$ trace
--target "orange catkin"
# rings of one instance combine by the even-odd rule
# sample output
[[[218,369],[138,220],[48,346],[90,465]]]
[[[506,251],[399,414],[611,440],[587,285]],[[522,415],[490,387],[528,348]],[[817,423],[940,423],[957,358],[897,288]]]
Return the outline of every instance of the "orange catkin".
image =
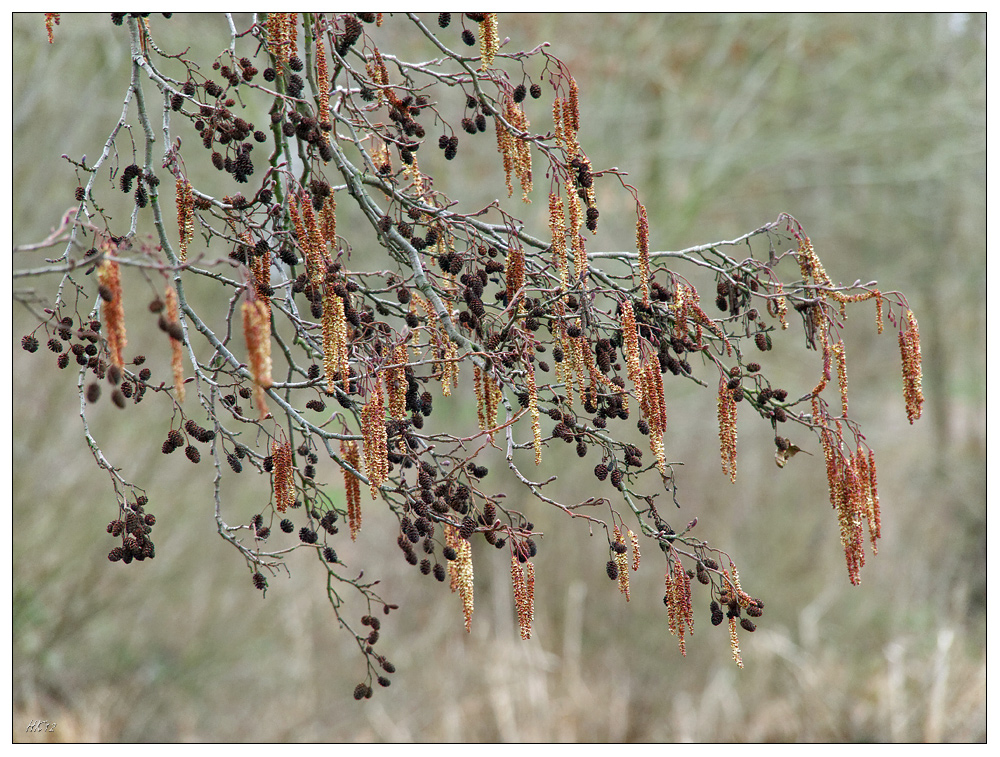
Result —
[[[124,320],[124,310],[122,298],[122,288],[119,263],[112,259],[106,259],[98,270],[98,279],[103,302],[102,309],[111,361],[120,368],[124,366],[123,351],[127,341]]]

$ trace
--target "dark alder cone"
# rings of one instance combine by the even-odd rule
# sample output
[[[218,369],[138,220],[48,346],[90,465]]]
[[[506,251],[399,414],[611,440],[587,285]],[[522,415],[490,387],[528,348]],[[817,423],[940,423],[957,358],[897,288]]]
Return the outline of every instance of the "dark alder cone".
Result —
[[[596,465],[594,471],[595,475],[600,481],[604,481],[608,477],[609,471],[608,467],[603,463]]]
[[[279,525],[280,529],[285,533],[292,533],[294,530],[294,525],[292,521],[288,519],[283,519]]]
[[[541,85],[535,83],[530,86],[530,94],[533,99],[538,99],[541,95]]]
[[[745,617],[740,619],[740,624],[743,629],[749,632],[754,632],[756,629],[756,625],[748,618]]]
[[[336,552],[330,547],[328,546],[323,549],[323,554],[324,560],[330,563],[335,563],[338,561]]]
[[[446,28],[450,24],[451,20],[451,13],[442,12],[438,14],[438,18],[437,20],[439,28]],[[118,21],[119,25],[122,22]]]
[[[119,409],[123,409],[126,404],[126,398],[124,394],[121,389],[115,389],[112,393],[111,397],[113,402]]]
[[[302,527],[299,532],[299,537],[301,541],[307,544],[315,544],[318,539],[317,533],[307,527]]]
[[[620,490],[623,474],[621,470],[616,468],[610,472],[610,477],[612,485],[616,488]]]
[[[712,625],[717,626],[723,622],[724,616],[720,606],[719,606],[718,602],[713,601],[710,606],[711,612],[711,619]]]
[[[192,445],[188,445],[185,449],[185,453],[188,458],[191,462],[196,463],[200,462],[200,453],[198,449]]]
[[[609,579],[614,580],[618,578],[619,573],[617,563],[613,560],[609,560],[606,565],[606,571]]]
[[[469,46],[473,46],[476,41],[474,33],[470,30],[464,29],[461,36],[464,43]]]
[[[265,577],[259,572],[255,572],[252,578],[254,586],[259,590],[263,590],[267,584]]]
[[[39,344],[37,338],[32,335],[27,335],[22,338],[21,343],[23,349],[29,352],[33,353],[37,351]]]
[[[515,103],[519,103],[523,102],[527,94],[527,90],[524,84],[520,84],[515,87],[513,94],[513,99]]]

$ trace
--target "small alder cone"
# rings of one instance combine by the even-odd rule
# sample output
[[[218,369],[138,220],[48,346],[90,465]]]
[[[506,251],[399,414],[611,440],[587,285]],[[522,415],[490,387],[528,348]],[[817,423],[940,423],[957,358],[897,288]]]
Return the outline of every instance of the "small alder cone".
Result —
[[[344,474],[348,521],[352,540],[356,540],[362,522],[360,492],[360,481],[354,474],[345,468]],[[340,448],[342,456],[347,463],[356,470],[360,470],[360,458],[356,441],[341,442]]]
[[[185,389],[182,359],[182,343],[170,335],[171,351],[171,364],[174,381],[175,395],[177,402],[183,403],[185,396]],[[179,309],[177,295],[173,287],[168,286],[165,293],[166,316],[169,322],[179,323]]]
[[[282,513],[294,503],[295,494],[292,464],[292,453],[290,441],[279,444],[276,440],[272,445],[273,470],[272,475],[275,505],[276,509]]]
[[[264,391],[272,386],[271,370],[272,366],[270,350],[270,311],[265,301],[258,299],[254,299],[243,303],[242,307],[244,332],[249,358],[250,371],[254,379],[254,397],[262,418],[268,417],[268,410]]]
[[[123,351],[127,341],[124,320],[124,310],[122,298],[122,288],[119,265],[116,260],[106,259],[98,269],[98,279],[101,290],[103,319],[111,362],[120,368],[124,367]]]
[[[902,363],[902,370],[904,386],[904,393],[908,420],[911,425],[921,416],[923,403],[920,337],[918,324],[913,312],[907,309],[906,318],[906,330],[899,333],[899,341]]]

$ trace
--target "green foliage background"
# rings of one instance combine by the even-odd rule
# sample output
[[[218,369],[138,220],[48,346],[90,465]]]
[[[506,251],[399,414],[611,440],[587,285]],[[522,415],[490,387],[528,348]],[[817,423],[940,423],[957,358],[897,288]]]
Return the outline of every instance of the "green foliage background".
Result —
[[[384,622],[381,645],[399,669],[392,686],[360,705],[350,695],[364,671],[357,651],[338,632],[309,559],[291,558],[291,578],[274,578],[265,600],[252,586],[242,561],[214,532],[209,468],[159,454],[169,419],[154,397],[121,413],[107,402],[94,408],[91,424],[108,457],[148,490],[157,522],[157,559],[128,567],[108,563],[105,525],[116,513],[112,489],[82,443],[73,371],[59,372],[50,353],[26,354],[18,340],[35,325],[25,308],[13,309],[13,730],[16,741],[42,738],[22,731],[31,718],[57,722],[54,738],[81,741],[604,741],[971,741],[985,739],[985,145],[985,17],[963,15],[500,15],[500,37],[519,50],[547,40],[581,85],[581,142],[594,166],[627,169],[649,211],[652,249],[675,249],[749,232],[786,210],[803,223],[834,282],[871,281],[905,293],[921,324],[926,412],[913,428],[906,423],[895,335],[876,336],[872,308],[854,308],[846,335],[853,410],[878,455],[884,538],[855,589],[849,585],[820,459],[799,456],[780,472],[773,465],[769,428],[749,417],[740,421],[739,478],[734,486],[720,473],[713,393],[668,384],[667,459],[682,460],[679,524],[698,514],[702,537],[734,555],[745,587],[768,604],[757,633],[741,635],[745,671],[732,665],[726,632],[708,625],[707,597],[695,592],[696,626],[684,659],[666,629],[661,572],[651,554],[635,577],[629,605],[604,575],[605,547],[580,524],[525,502],[541,530],[534,638],[520,642],[503,554],[476,551],[476,612],[471,636],[464,632],[459,598],[406,565],[394,543],[394,523],[369,501],[361,538],[338,549],[344,561],[383,579],[382,594],[402,607]],[[104,15],[65,15],[49,47],[41,14],[14,15],[13,86],[14,244],[39,241],[73,202],[74,172],[59,156],[96,155],[119,114],[128,78],[127,36]],[[494,142],[464,142],[459,161],[437,180],[451,196],[486,201],[505,194]],[[177,15],[168,22],[153,18],[161,46],[214,57],[226,43],[224,20]],[[623,193],[598,185],[602,227],[588,249],[631,249],[635,218]],[[128,309],[130,352],[147,341],[153,375],[170,375],[155,327],[138,293]],[[789,331],[776,378],[798,388],[814,384],[819,360]],[[593,461],[559,460],[551,449],[546,465],[563,474],[564,502],[589,495]],[[265,480],[246,474],[226,484],[249,518],[267,497]],[[544,192],[536,188],[534,208],[520,211],[544,230]],[[45,253],[14,253],[14,269],[39,264]],[[14,287],[46,290],[44,282],[17,280]],[[503,485],[501,458],[486,462]]]

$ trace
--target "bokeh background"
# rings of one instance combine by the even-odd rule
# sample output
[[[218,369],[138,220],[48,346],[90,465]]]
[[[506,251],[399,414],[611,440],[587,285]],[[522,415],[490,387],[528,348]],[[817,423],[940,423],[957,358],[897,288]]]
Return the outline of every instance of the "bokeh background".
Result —
[[[741,634],[745,670],[734,667],[725,630],[708,625],[707,596],[696,592],[696,627],[681,658],[662,607],[662,572],[651,554],[634,577],[631,603],[604,576],[605,541],[537,502],[522,503],[540,529],[534,637],[519,640],[504,553],[476,550],[476,608],[471,635],[464,632],[459,598],[400,559],[392,519],[369,501],[359,542],[338,545],[342,560],[382,580],[382,594],[401,608],[384,622],[381,646],[400,672],[367,703],[351,697],[365,670],[353,642],[339,632],[311,558],[293,554],[289,577],[274,578],[265,600],[251,584],[243,560],[215,533],[210,467],[159,453],[170,412],[153,398],[122,413],[106,402],[93,407],[90,426],[110,459],[147,490],[157,519],[157,559],[128,566],[108,563],[106,524],[116,513],[113,489],[83,443],[73,371],[59,372],[46,349],[29,356],[18,342],[36,323],[26,307],[13,309],[13,739],[40,740],[23,729],[34,718],[58,723],[49,739],[79,741],[978,741],[986,738],[985,17],[974,15],[573,15],[500,15],[500,35],[516,50],[548,42],[580,83],[582,144],[595,168],[625,169],[649,210],[652,249],[672,249],[739,236],[788,211],[803,224],[834,281],[872,281],[905,293],[920,322],[924,362],[925,416],[912,428],[906,421],[895,334],[875,334],[873,307],[852,309],[847,331],[852,414],[877,452],[884,530],[878,557],[868,556],[860,587],[850,587],[820,458],[802,456],[776,470],[768,427],[750,417],[740,420],[740,475],[734,486],[720,473],[714,393],[668,382],[667,459],[681,461],[678,525],[697,515],[701,537],[731,552],[746,588],[768,606],[755,634]],[[106,16],[65,14],[50,47],[40,13],[13,20],[13,235],[16,246],[41,240],[73,202],[74,170],[60,155],[97,155],[118,116],[128,79],[128,38]],[[435,182],[439,189],[474,203],[506,194],[494,142],[468,143]],[[153,22],[162,47],[214,58],[228,43],[222,18],[177,15]],[[634,248],[634,217],[624,192],[598,184],[602,225],[589,250]],[[771,365],[785,385],[806,389],[814,383],[818,359],[790,332]],[[561,498],[570,503],[593,493],[592,464],[553,449],[546,464],[563,475]],[[230,520],[248,519],[268,496],[265,480],[245,474],[225,481]],[[130,349],[161,342],[138,300],[129,329]],[[388,18],[379,47],[421,54],[405,37],[406,21]],[[544,187],[531,208],[510,206],[544,233]],[[470,378],[463,374],[464,401],[451,422],[475,422]],[[53,281],[18,279],[14,288],[51,295]],[[14,254],[14,269],[38,265],[46,252]],[[168,375],[168,358],[149,347],[153,371]],[[538,125],[548,117],[544,99],[527,115]],[[357,268],[376,252],[356,241]],[[505,486],[500,459],[485,460]]]

